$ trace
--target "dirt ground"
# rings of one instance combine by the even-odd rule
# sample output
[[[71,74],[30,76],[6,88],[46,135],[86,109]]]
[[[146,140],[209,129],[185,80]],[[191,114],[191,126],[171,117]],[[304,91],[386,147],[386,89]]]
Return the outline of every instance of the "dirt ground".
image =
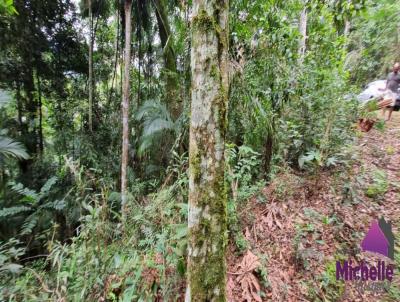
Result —
[[[385,123],[383,127],[375,127],[368,133],[359,132],[356,144],[349,147],[350,159],[335,169],[327,171],[322,170],[307,178],[291,171],[282,174],[259,195],[255,197],[241,210],[242,214],[241,224],[243,228],[243,235],[248,244],[245,250],[239,251],[234,241],[230,243],[228,255],[228,301],[400,301],[400,273],[397,268],[400,263],[400,208],[399,204],[400,190],[400,113],[394,113],[392,121]],[[394,272],[395,276],[391,283],[362,283],[336,281],[336,260],[351,260],[355,263],[359,263],[363,260],[370,264],[379,260],[394,264],[390,259],[370,253],[361,251],[360,245],[373,220],[382,217],[391,223],[395,238],[395,259],[397,263]]]

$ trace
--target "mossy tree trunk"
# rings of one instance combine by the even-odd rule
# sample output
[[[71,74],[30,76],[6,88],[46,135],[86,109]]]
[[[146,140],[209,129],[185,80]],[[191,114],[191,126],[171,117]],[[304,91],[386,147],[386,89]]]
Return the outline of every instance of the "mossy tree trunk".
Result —
[[[227,119],[226,115],[228,102],[228,0],[193,0],[191,62],[192,86],[189,159],[190,163],[189,190],[189,209],[188,272],[186,301],[226,301],[226,267],[225,254],[227,242],[227,228],[226,195],[224,180],[224,148]]]
[[[131,51],[131,33],[132,29],[131,22],[132,0],[125,0],[125,39],[124,62],[123,96],[122,99],[122,152],[121,165],[121,193],[122,215],[122,219],[125,223],[127,208],[127,169],[128,159],[129,137],[129,108],[130,86],[130,73]]]

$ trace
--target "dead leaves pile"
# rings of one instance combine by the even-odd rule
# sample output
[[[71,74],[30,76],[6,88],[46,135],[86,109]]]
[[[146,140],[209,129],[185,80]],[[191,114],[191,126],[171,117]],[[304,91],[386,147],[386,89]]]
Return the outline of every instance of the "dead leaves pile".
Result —
[[[253,301],[262,302],[260,294],[261,288],[260,284],[255,274],[255,270],[261,266],[260,259],[249,250],[243,257],[242,260],[238,266],[238,271],[235,273],[229,273],[230,275],[228,281],[228,296],[232,296],[232,286],[234,286],[233,278],[236,277],[235,281],[240,283],[241,289],[241,296],[243,301],[249,302]],[[228,300],[231,301],[231,299]]]

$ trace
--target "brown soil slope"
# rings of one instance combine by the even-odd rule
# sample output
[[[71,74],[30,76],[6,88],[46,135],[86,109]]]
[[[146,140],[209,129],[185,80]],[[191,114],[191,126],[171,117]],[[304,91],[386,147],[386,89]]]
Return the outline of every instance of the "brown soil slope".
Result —
[[[262,196],[255,197],[241,209],[241,222],[248,249],[240,252],[234,242],[230,242],[228,260],[228,287],[229,301],[400,301],[400,272],[398,268],[400,261],[400,114],[396,113],[391,122],[387,123],[384,130],[373,129],[367,133],[360,133],[356,145],[350,148],[351,159],[336,169],[328,171],[320,171],[313,176],[305,177],[291,172],[283,173],[273,183],[263,190]],[[382,283],[362,283],[371,286],[364,290],[354,282],[336,281],[336,260],[352,260],[358,264],[363,260],[370,264],[380,259],[390,263],[388,258],[381,258],[374,254],[361,251],[360,244],[372,221],[382,216],[391,223],[395,237],[395,255],[397,262],[395,276],[388,289],[382,289]],[[267,198],[267,202],[260,201]]]

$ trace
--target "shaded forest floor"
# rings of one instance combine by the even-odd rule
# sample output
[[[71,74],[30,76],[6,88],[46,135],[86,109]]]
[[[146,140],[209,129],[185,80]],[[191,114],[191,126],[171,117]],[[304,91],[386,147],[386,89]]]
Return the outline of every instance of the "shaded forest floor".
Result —
[[[243,234],[247,242],[246,248],[239,251],[237,243],[231,242],[229,247],[228,262],[228,289],[229,301],[400,301],[400,275],[398,269],[400,262],[400,203],[400,113],[394,113],[393,120],[382,127],[376,127],[367,133],[358,133],[357,143],[353,146],[349,146],[349,159],[341,166],[329,171],[320,170],[308,177],[289,171],[280,175],[267,187],[239,210]],[[393,232],[396,237],[395,244],[396,275],[388,288],[362,288],[354,282],[336,281],[336,260],[352,260],[359,263],[363,260],[370,263],[378,260],[378,256],[360,251],[360,245],[373,219],[382,217],[392,223]]]

